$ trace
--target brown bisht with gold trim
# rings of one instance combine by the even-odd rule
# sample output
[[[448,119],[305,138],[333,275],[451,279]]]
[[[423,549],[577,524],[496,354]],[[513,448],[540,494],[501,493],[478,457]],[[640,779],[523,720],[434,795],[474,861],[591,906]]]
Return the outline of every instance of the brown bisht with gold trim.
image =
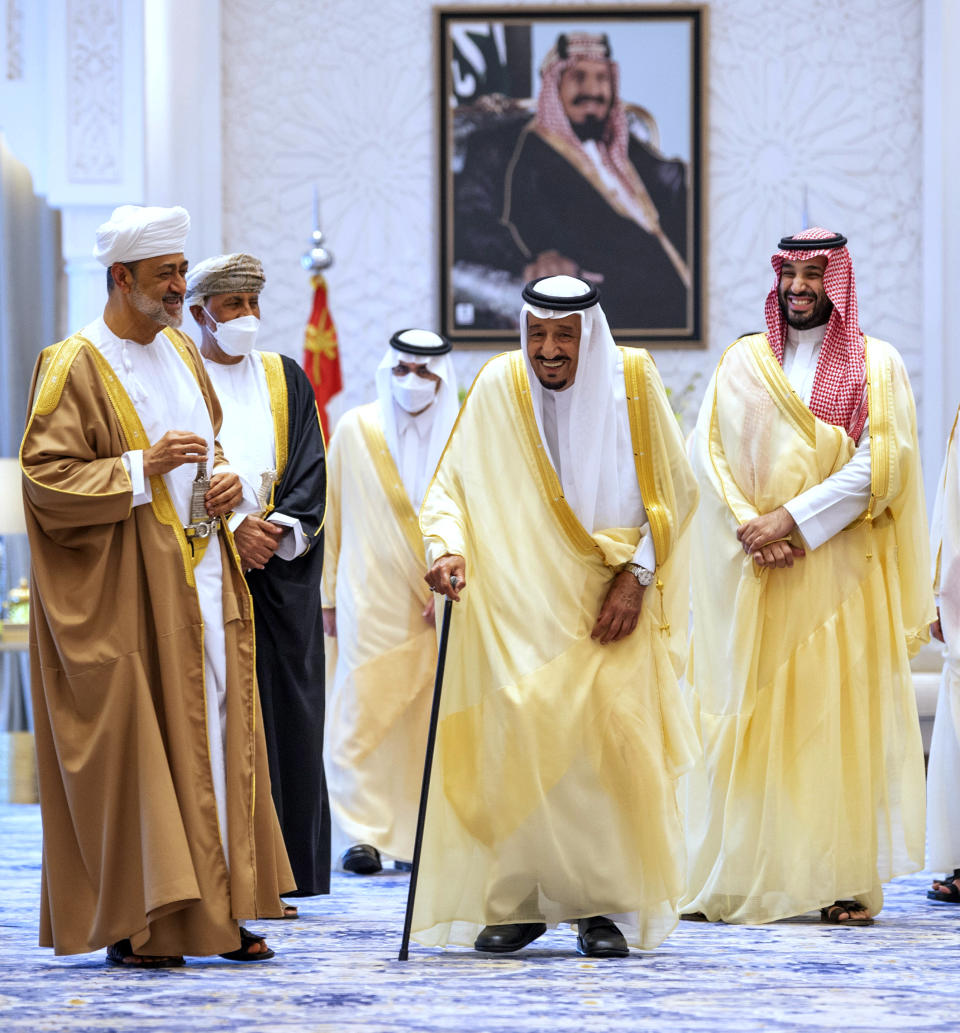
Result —
[[[207,955],[237,949],[239,918],[281,915],[279,895],[294,886],[273,804],[254,676],[252,606],[230,536],[222,530],[216,540],[222,552],[227,671],[226,765],[229,872],[221,845],[206,733],[203,628],[188,545],[161,476],[151,478],[153,502],[132,508],[132,487],[120,455],[149,444],[132,402],[100,351],[78,334],[40,354],[32,387],[34,401],[21,448],[28,530],[32,554],[31,669],[44,838],[40,943],[64,954],[88,952],[127,937],[139,953]],[[165,333],[198,381],[217,433],[221,410],[196,350],[186,336],[167,329]]]
[[[697,489],[678,427],[652,360],[644,350],[621,349],[637,478],[655,546],[658,580],[646,593],[636,629],[627,638],[602,646],[590,635],[615,572],[636,553],[641,527],[585,530],[564,496],[537,429],[522,353],[496,357],[478,374],[420,510],[429,566],[446,552],[465,556],[467,585],[451,625],[413,929],[416,941],[471,945],[482,925],[565,921],[611,913],[630,944],[652,949],[675,927],[684,880],[683,830],[676,799],[678,777],[695,759],[699,746],[676,680],[685,655],[688,595],[684,532],[696,504]]]

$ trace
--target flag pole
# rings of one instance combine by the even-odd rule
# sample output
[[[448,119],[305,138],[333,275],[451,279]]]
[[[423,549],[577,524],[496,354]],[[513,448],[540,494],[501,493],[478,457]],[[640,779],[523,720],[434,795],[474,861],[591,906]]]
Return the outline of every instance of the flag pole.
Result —
[[[436,672],[428,734],[412,865],[401,947],[398,957],[399,962],[407,960],[422,847],[427,805],[439,714],[448,638],[453,602],[448,596],[444,602]],[[451,587],[456,588],[457,577],[451,576]]]
[[[314,228],[311,234],[309,249],[301,256],[301,265],[304,270],[312,274],[321,273],[333,264],[333,254],[325,247],[325,237],[320,224],[320,204],[318,188],[314,184],[313,193],[313,218]]]

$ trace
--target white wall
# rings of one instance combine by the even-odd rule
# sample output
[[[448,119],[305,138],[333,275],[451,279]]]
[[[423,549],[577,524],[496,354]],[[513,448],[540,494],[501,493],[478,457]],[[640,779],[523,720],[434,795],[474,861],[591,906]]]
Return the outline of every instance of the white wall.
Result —
[[[252,251],[264,259],[269,277],[264,306],[272,347],[298,356],[309,306],[307,278],[297,265],[311,229],[311,186],[320,184],[326,233],[337,262],[328,277],[350,404],[372,398],[374,369],[390,332],[405,324],[433,324],[437,317],[435,238],[436,224],[435,70],[431,0],[271,0],[222,0],[224,207],[225,248]],[[708,5],[708,352],[656,352],[661,371],[676,390],[701,370],[700,391],[722,348],[744,331],[762,328],[764,298],[770,284],[769,254],[782,234],[799,228],[804,187],[812,221],[846,232],[854,259],[863,328],[892,342],[904,353],[921,400],[922,70],[922,0],[808,0],[799,8],[774,0],[716,0]],[[457,358],[460,375],[470,378],[488,353],[470,351]]]

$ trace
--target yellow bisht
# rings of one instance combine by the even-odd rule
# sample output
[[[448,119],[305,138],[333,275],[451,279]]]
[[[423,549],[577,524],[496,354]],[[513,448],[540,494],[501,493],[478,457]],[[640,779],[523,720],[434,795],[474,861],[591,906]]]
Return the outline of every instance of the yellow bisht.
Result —
[[[759,514],[767,514],[842,468],[856,448],[844,429],[816,418],[791,387],[762,333],[740,339],[724,355],[708,391],[696,429],[692,460],[703,493],[692,533],[691,577],[694,620],[690,670],[691,704],[702,735],[706,763],[687,778],[688,847],[691,860],[690,894],[682,909],[727,922],[763,923],[856,897],[875,914],[882,906],[882,882],[922,867],[924,842],[924,763],[909,659],[928,638],[927,626],[934,615],[915,411],[907,373],[897,352],[883,341],[865,338],[872,476],[870,505],[858,520],[786,569],[758,568],[736,539],[736,527]]]
[[[467,584],[452,620],[413,931],[421,944],[471,944],[484,924],[555,922],[611,913],[631,945],[655,948],[673,929],[684,884],[685,853],[676,793],[679,776],[693,764],[699,748],[676,680],[687,649],[688,579],[684,531],[696,505],[697,491],[679,430],[652,360],[644,350],[621,350],[638,480],[657,554],[657,581],[646,592],[637,629],[623,640],[602,647],[590,636],[613,575],[636,551],[642,528],[612,528],[588,534],[567,504],[538,432],[522,353],[496,357],[484,367],[471,390],[420,511],[429,564],[448,552],[465,556]]]

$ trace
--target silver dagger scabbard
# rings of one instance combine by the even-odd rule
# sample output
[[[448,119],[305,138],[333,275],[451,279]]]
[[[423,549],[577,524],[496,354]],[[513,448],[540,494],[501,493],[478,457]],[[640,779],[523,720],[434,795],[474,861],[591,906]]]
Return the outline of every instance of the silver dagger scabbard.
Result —
[[[190,506],[190,522],[184,529],[193,551],[193,539],[198,538],[205,539],[218,530],[219,524],[219,517],[209,517],[206,510],[205,497],[210,487],[210,480],[207,474],[206,460],[197,463],[197,474],[192,484]]]

